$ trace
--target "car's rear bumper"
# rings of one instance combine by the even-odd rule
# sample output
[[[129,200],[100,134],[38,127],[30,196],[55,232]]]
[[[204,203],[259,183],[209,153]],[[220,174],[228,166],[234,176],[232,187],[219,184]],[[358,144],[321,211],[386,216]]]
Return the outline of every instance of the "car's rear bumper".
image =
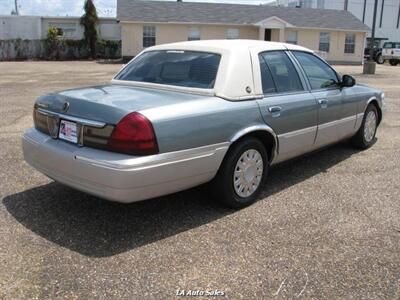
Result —
[[[155,197],[172,193],[205,183],[214,177],[228,148],[229,143],[223,143],[192,149],[141,157],[137,157],[77,146],[60,140],[54,139],[32,128],[25,132],[22,140],[24,157],[29,164],[50,178],[77,189],[109,200],[128,203]]]

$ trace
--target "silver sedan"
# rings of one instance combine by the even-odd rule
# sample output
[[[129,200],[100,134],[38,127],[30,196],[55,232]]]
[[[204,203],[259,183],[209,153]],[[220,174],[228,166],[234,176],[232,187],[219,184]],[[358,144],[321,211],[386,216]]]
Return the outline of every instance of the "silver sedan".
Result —
[[[365,149],[373,145],[377,128],[381,121],[384,95],[381,91],[356,84],[355,79],[348,75],[340,76],[330,65],[306,48],[287,44],[245,40],[197,41],[162,45],[148,48],[136,57],[119,72],[109,84],[62,91],[38,97],[34,107],[34,127],[26,131],[23,137],[24,159],[36,169],[57,181],[82,191],[110,200],[128,203],[184,190],[211,181],[213,190],[226,205],[238,208],[248,205],[256,200],[265,181],[268,168],[272,165],[345,139],[351,139],[354,146]]]

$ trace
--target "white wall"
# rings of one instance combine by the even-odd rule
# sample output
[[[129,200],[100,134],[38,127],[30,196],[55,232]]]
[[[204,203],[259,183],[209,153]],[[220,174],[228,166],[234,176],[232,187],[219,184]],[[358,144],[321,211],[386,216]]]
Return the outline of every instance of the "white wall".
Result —
[[[121,25],[118,23],[110,24],[104,23],[100,23],[98,27],[98,30],[100,35],[103,39],[110,40],[121,40]]]
[[[61,24],[69,24],[69,25],[74,27],[75,29],[74,33],[70,36],[66,36],[65,38],[78,40],[83,38],[83,31],[84,33],[82,26],[80,26],[79,22],[79,18],[69,18],[49,17],[42,17],[41,20],[41,36],[42,38],[46,38],[48,30],[51,27],[62,27]]]
[[[381,24],[382,0],[378,0],[377,12],[376,21],[376,27],[375,36],[381,38],[387,38],[392,41],[400,41],[400,28],[397,28],[397,21],[399,12],[400,0],[384,0],[383,14],[382,21],[382,26]],[[362,21],[363,21],[364,0],[348,0],[348,10],[354,15]],[[373,18],[374,4],[375,0],[366,0],[365,16],[364,23],[372,29]],[[327,9],[344,9],[343,1],[339,2],[333,1],[326,1],[326,5],[325,5]]]
[[[80,23],[79,17],[42,17],[42,38],[45,38],[49,27],[53,26],[65,24],[75,24],[75,31],[72,36],[65,37],[71,39],[82,39],[84,36],[84,30]],[[112,19],[100,18],[99,20],[98,29],[100,37],[107,40],[121,40],[121,27],[119,23],[117,23],[116,19]]]
[[[0,16],[0,40],[10,40],[20,38],[20,39],[37,40],[46,38],[48,29],[49,27],[63,24],[75,29],[72,34],[64,37],[70,39],[82,39],[84,35],[83,27],[81,26],[79,17],[51,17],[29,16]],[[104,18],[100,18],[98,28],[99,33],[101,38],[108,40],[121,40],[121,27],[119,23],[117,23],[116,19]]]
[[[0,16],[0,40],[21,39],[28,39],[33,40],[41,38],[41,30],[40,17],[34,16]]]

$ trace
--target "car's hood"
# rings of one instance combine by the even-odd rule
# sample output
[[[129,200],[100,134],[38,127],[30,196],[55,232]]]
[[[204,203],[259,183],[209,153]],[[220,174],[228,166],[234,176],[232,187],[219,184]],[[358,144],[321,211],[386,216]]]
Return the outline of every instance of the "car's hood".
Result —
[[[54,112],[92,120],[115,124],[124,116],[130,112],[170,105],[182,102],[197,100],[203,96],[185,93],[168,91],[146,88],[109,84],[111,85],[96,86],[73,89],[41,96],[37,101],[37,106],[42,109],[48,110]]]

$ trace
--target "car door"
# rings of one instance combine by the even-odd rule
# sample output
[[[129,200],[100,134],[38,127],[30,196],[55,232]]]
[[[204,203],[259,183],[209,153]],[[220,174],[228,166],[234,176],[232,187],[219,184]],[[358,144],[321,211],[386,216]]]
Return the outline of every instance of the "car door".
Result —
[[[382,55],[385,59],[389,58],[389,57],[391,54],[392,43],[390,42],[385,42],[382,49]]]
[[[291,51],[302,68],[309,82],[311,91],[318,103],[318,128],[315,146],[320,147],[339,140],[354,130],[357,102],[352,100],[351,93],[344,93],[339,83],[340,81],[337,73],[326,63],[321,59],[313,54],[308,52],[296,51]]]
[[[315,139],[317,127],[317,103],[314,97],[306,88],[304,79],[299,74],[292,60],[285,51],[268,51],[259,53],[258,58],[261,76],[262,89],[264,95],[262,99],[257,100],[263,117],[266,123],[274,130],[277,135],[279,144],[278,155],[276,162],[282,161],[309,151],[313,146]]]

